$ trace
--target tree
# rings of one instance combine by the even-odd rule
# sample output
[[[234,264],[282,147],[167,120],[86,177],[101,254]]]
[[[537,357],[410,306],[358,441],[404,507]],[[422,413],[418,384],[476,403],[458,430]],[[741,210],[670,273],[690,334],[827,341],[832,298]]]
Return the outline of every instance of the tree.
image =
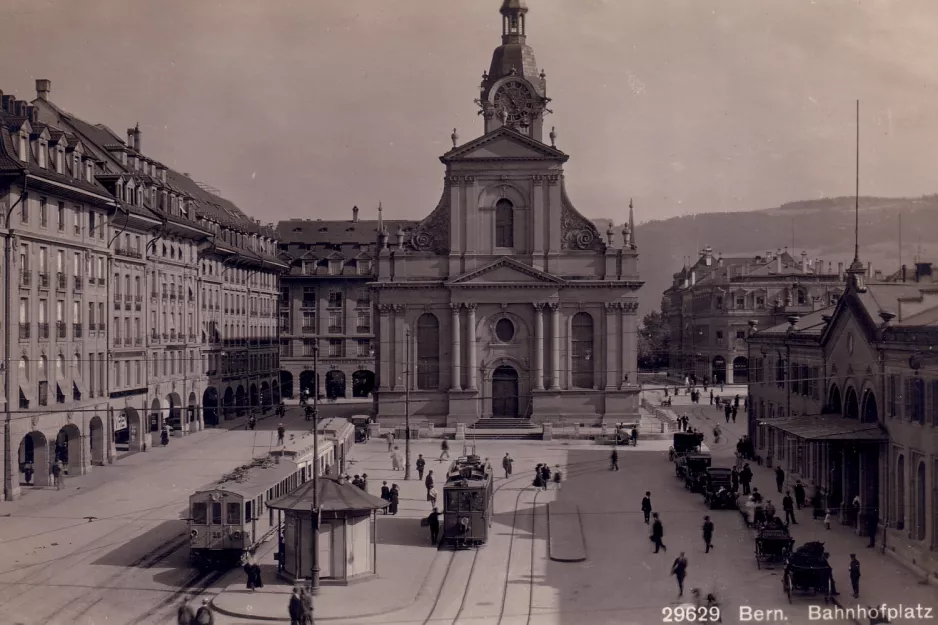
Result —
[[[638,332],[638,365],[640,369],[650,369],[655,370],[668,366],[668,353],[670,341],[670,332],[665,319],[659,311],[652,311],[644,316]]]

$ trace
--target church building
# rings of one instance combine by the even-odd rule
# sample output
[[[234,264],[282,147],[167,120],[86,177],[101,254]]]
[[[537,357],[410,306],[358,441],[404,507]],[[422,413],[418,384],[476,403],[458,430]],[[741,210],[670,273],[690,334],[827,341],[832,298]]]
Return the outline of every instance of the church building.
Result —
[[[555,146],[555,132],[544,137],[544,116],[549,112],[545,73],[537,69],[534,52],[526,43],[528,9],[522,0],[505,0],[501,8],[502,44],[494,50],[490,69],[483,76],[478,103],[484,123],[483,135],[463,144],[454,130],[453,148],[439,158],[446,168],[442,196],[436,208],[416,226],[391,232],[380,227],[374,288],[378,315],[377,413],[382,422],[398,422],[408,409],[412,418],[450,427],[491,417],[541,421],[563,417],[570,420],[615,422],[637,414],[639,402],[636,359],[639,279],[632,213],[619,238],[612,228],[602,233],[574,207],[566,191],[564,165],[569,157]]]

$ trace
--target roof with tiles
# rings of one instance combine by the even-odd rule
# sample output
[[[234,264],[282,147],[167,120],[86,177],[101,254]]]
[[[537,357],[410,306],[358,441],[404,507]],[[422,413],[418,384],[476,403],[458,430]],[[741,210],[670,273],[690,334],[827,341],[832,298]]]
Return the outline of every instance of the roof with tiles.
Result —
[[[800,335],[805,336],[809,336],[820,337],[827,324],[824,318],[832,315],[837,306],[830,306],[807,314],[799,318],[794,325],[794,331]],[[756,332],[755,337],[770,336],[787,335],[792,326],[787,322]]]
[[[356,244],[361,245],[369,245],[377,242],[380,222],[376,220],[364,220],[360,221],[346,220],[337,221],[293,219],[279,222],[276,227],[277,238],[283,244],[330,245]],[[412,231],[417,225],[419,221],[384,220],[383,225],[389,234],[389,245],[394,244],[394,238],[399,228],[406,232]]]

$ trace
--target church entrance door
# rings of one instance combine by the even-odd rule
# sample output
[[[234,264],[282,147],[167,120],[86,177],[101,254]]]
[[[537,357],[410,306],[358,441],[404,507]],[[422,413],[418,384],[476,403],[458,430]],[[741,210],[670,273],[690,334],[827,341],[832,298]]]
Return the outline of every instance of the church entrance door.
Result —
[[[519,377],[517,372],[512,366],[502,365],[494,370],[492,380],[492,417],[515,418],[519,416]]]

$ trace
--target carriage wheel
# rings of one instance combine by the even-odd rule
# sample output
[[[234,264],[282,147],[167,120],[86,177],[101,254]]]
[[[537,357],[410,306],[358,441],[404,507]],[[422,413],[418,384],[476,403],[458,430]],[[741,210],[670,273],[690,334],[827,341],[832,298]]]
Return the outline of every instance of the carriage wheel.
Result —
[[[789,603],[792,604],[791,594],[792,596],[792,586],[790,577],[790,573],[786,573],[783,579],[783,588],[787,595]]]

